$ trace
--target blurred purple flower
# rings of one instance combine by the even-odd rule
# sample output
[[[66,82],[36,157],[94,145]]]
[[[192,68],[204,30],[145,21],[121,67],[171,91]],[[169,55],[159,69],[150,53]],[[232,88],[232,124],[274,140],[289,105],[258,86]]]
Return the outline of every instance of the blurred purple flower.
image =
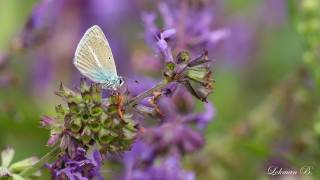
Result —
[[[97,176],[100,180],[104,178],[103,177],[100,173],[100,168],[102,164],[101,159],[101,157],[96,156],[100,156],[99,152],[94,151],[93,159],[88,159],[85,157],[86,151],[83,149],[78,147],[76,151],[76,157],[73,159],[66,153],[58,158],[57,161],[51,164],[48,164],[44,167],[49,168],[50,168],[51,172],[52,179],[77,179],[81,180],[82,179],[84,180],[91,179]]]
[[[58,19],[60,15],[61,9],[62,11],[63,0],[43,0],[38,3],[34,8],[32,13],[23,31],[22,32],[20,46],[19,44],[17,48],[29,48],[32,46],[37,46],[44,43],[51,36],[53,32],[56,27]],[[18,44],[13,44],[16,45]]]
[[[126,151],[123,159],[121,159],[122,162],[125,166],[125,170],[126,168],[125,174],[119,175],[121,176],[120,179],[124,179],[128,180],[131,179],[132,175],[134,172],[135,171],[141,167],[144,167],[145,165],[149,165],[153,163],[153,162],[156,157],[154,152],[155,150],[156,149],[149,146],[143,142],[139,140],[137,140],[133,145],[133,147],[131,151]]]
[[[163,62],[158,59],[157,57],[152,54],[150,54],[150,50],[145,49],[147,48],[138,47],[134,49],[131,58],[132,66],[131,66],[134,70],[136,72],[143,75],[154,76],[158,76],[159,74],[158,70],[162,68],[163,68]],[[142,83],[147,85],[150,85],[147,83]],[[127,80],[127,84],[129,83]],[[130,87],[132,86],[130,85],[129,85]],[[147,87],[150,88],[149,86]]]
[[[93,156],[92,158],[93,162],[92,162],[94,166],[90,174],[89,178],[98,177],[99,180],[103,180],[104,179],[101,173],[100,174],[101,169],[100,171],[102,164],[103,166],[103,161],[101,156],[98,150],[95,149],[93,152],[92,156]]]
[[[260,24],[267,28],[270,27],[285,26],[287,25],[288,15],[288,9],[286,1],[270,0],[266,1],[261,1],[256,9],[258,9],[257,18],[258,21],[261,22]]]
[[[121,161],[125,164],[126,170],[125,175],[121,175],[118,179],[135,180],[142,180],[146,179],[147,180],[151,179],[179,180],[179,179],[184,180],[189,180],[195,179],[195,173],[188,171],[184,171],[181,169],[179,161],[180,159],[179,154],[175,153],[167,158],[161,159],[156,159],[157,157],[155,153],[157,150],[155,146],[149,146],[141,141],[137,141],[133,146],[132,151],[126,152],[123,160]],[[159,165],[159,160],[161,162]]]
[[[229,65],[236,67],[239,65],[249,61],[251,57],[254,49],[253,44],[254,39],[253,36],[254,33],[252,31],[249,24],[240,19],[233,19],[228,26],[230,29],[232,36],[228,41],[225,41],[220,44],[220,46],[215,49],[214,48],[214,52],[219,59],[219,56],[223,57]]]
[[[176,153],[164,160],[159,164],[154,164],[150,166],[146,166],[145,168],[138,170],[133,171],[132,176],[132,177],[128,179],[132,180],[151,180],[149,179],[156,180],[194,180],[195,178],[195,173],[190,171],[183,171],[180,165],[180,156]]]
[[[212,30],[212,14],[210,9],[203,6],[200,10],[191,6],[186,5],[185,3],[181,3],[181,7],[178,9],[173,9],[176,7],[169,8],[167,4],[163,2],[159,2],[158,8],[162,16],[164,24],[163,29],[175,29],[178,35],[173,41],[174,46],[179,49],[184,49],[189,48],[192,53],[199,53],[197,52],[192,52],[193,51],[198,49],[199,45],[206,45],[201,47],[202,49],[217,43],[221,40],[227,38],[231,35],[231,31],[226,28],[219,28],[216,30]],[[141,16],[145,26],[145,37],[147,44],[152,44],[151,42],[155,40],[154,35],[159,36],[161,28],[159,28],[153,23],[156,17],[154,13],[147,14],[149,13],[143,12]],[[166,46],[166,43],[163,43],[163,41],[159,41],[158,44],[163,50]]]
[[[194,100],[189,92],[182,86],[180,86],[178,82],[171,82],[164,87],[164,94],[171,98],[162,98],[159,103],[159,106],[162,112],[163,111],[165,115],[163,119],[162,118],[163,122],[169,122],[174,124],[177,123],[196,123],[199,130],[203,131],[207,125],[215,116],[215,109],[211,102],[205,103],[205,112],[198,113],[194,114],[194,108],[195,104]],[[137,84],[133,82],[129,82],[130,92],[134,96],[148,89],[148,87],[155,85],[157,81],[147,78],[145,78],[142,80],[144,83]],[[139,103],[146,106],[151,105],[147,102],[147,98]],[[147,84],[149,86],[143,86],[143,84]]]
[[[156,14],[154,12],[150,13],[146,12],[142,12],[141,15],[140,15],[143,22],[146,30],[145,29],[144,36],[145,40],[148,45],[152,45],[153,47],[154,42],[158,39],[156,39],[158,36],[160,32],[160,30],[154,23],[154,22],[156,18]]]
[[[146,132],[140,135],[140,138],[148,144],[154,146],[156,150],[156,154],[161,156],[169,154],[175,151],[177,151],[182,154],[196,152],[194,151],[198,150],[204,146],[204,140],[203,135],[199,132],[194,130],[188,126],[184,124],[179,123],[175,122],[168,122],[163,124],[159,127],[148,128]]]
[[[206,127],[209,122],[212,121],[216,114],[216,111],[211,102],[205,104],[205,112],[201,113],[193,114],[186,117],[185,122],[192,122],[196,123],[199,130],[203,131]]]

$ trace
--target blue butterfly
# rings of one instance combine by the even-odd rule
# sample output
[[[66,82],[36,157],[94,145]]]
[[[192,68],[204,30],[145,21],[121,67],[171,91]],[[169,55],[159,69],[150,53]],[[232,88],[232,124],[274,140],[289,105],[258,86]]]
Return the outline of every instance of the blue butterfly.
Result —
[[[117,75],[117,72],[114,60],[113,55],[108,42],[104,34],[100,28],[96,24],[94,26],[88,29],[80,41],[77,47],[75,54],[74,60],[73,62],[77,69],[85,76],[89,78],[93,81],[102,84],[102,88],[111,90],[115,90],[124,84],[124,81],[122,77]]]

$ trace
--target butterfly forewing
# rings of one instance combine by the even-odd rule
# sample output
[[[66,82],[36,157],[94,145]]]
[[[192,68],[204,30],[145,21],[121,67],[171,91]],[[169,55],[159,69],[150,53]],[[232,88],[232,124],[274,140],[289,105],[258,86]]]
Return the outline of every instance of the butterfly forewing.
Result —
[[[74,65],[78,68],[80,72],[91,79],[96,82],[103,82],[107,81],[108,76],[117,76],[116,66],[115,65],[114,60],[109,44],[102,31],[98,26],[93,26],[85,33],[77,47],[74,60]]]

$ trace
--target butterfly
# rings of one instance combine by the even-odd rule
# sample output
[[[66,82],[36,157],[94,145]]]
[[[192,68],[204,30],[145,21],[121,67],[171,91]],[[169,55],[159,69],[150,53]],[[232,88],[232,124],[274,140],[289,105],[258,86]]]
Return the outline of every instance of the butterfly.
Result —
[[[77,69],[85,76],[89,78],[93,81],[102,84],[102,88],[111,90],[115,90],[124,84],[124,81],[122,77],[117,75],[117,72],[112,52],[108,42],[104,34],[98,25],[94,25],[86,31],[84,35],[81,39],[76,49],[74,60],[73,62]]]

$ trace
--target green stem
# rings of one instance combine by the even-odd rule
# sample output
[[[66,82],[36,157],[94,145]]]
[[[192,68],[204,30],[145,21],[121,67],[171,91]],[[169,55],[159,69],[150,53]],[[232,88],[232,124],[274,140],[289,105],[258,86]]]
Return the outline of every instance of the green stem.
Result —
[[[50,160],[56,157],[57,157],[57,155],[61,152],[61,148],[58,146],[55,147],[55,148],[50,151],[50,152],[40,159],[37,163],[21,172],[19,175],[23,177],[27,177],[31,175],[33,173],[38,170],[45,164]]]
[[[167,80],[163,80],[163,81],[159,83],[159,84],[144,92],[132,99],[125,104],[124,105],[123,107],[126,108],[131,107],[136,104],[140,101],[146,97],[150,95],[154,92],[160,89],[165,86],[165,85],[169,83],[168,82]]]

